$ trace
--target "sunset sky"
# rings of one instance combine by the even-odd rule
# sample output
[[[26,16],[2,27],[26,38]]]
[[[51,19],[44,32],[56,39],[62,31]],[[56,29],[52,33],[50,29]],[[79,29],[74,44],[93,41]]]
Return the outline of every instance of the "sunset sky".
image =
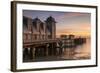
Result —
[[[54,17],[57,23],[56,24],[56,33],[58,36],[64,34],[68,35],[69,34],[73,34],[79,36],[90,36],[91,30],[91,14],[90,13],[86,13],[72,12],[61,12],[47,11],[42,11],[28,10],[23,10],[23,15],[34,19],[34,18],[38,17],[40,20],[44,22],[45,21],[47,17],[51,16]]]

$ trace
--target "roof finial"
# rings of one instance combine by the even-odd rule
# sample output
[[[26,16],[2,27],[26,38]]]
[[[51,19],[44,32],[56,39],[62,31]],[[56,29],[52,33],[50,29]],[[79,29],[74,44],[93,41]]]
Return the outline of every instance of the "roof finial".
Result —
[[[38,16],[35,17],[38,18]]]

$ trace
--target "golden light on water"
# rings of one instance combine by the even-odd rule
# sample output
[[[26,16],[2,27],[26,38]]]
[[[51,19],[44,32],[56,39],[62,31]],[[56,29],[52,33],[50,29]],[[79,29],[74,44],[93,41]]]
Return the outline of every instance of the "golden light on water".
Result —
[[[57,34],[58,36],[63,35],[67,35],[72,34],[78,36],[88,37],[92,34],[88,31],[86,32],[87,31],[83,32],[85,31],[81,32],[76,32],[72,31],[74,32],[67,32],[63,33],[65,32],[61,33],[57,32]]]

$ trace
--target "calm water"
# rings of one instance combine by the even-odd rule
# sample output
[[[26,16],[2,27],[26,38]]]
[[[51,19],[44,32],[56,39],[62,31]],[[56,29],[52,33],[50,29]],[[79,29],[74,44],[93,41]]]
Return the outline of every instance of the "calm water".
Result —
[[[63,53],[62,58],[67,59],[90,59],[91,57],[91,51],[90,53],[91,49],[91,43],[90,39],[88,39],[85,41],[87,42],[74,48],[65,48],[64,51],[64,55]]]
[[[80,59],[90,59],[91,58],[91,52],[90,51],[91,51],[91,42],[90,39],[86,39],[86,43],[83,43],[84,44],[78,45],[78,46],[72,48],[63,48],[62,53],[60,55],[52,55],[52,56],[50,56],[48,55],[48,56],[42,56],[41,55],[37,57],[34,56],[34,58],[31,58],[31,59],[29,58],[30,57],[30,55],[28,55],[26,54],[26,58],[25,59],[23,59],[24,62],[33,62],[33,61],[54,61],[54,60],[80,60]],[[38,51],[38,54],[40,54],[42,52]],[[45,52],[44,52],[45,53]],[[32,55],[31,56],[32,56]]]

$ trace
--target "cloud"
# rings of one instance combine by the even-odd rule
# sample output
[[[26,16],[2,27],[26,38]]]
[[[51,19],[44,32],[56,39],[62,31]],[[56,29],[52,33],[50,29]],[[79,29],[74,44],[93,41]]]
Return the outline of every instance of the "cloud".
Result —
[[[63,15],[60,15],[56,18],[60,19],[58,18],[62,19],[66,19],[73,18],[81,16],[85,16],[89,15],[89,13],[85,13],[73,12],[67,12],[63,13]]]

